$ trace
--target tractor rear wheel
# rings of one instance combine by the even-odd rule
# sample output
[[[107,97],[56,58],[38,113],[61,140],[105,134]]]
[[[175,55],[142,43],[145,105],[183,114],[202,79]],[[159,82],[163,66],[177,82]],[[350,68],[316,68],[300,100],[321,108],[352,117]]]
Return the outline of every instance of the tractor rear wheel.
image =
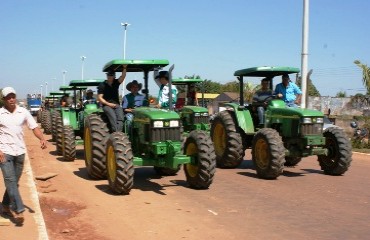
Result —
[[[38,110],[36,119],[37,121],[37,123],[41,123],[42,115],[42,111],[40,110]]]
[[[216,157],[214,147],[210,137],[206,132],[199,130],[190,132],[187,138],[184,147],[184,154],[192,158],[191,163],[184,164],[184,169],[188,184],[193,188],[198,189],[206,189],[212,184],[214,176],[216,169],[216,163],[215,161]]]
[[[74,130],[73,130],[72,126],[64,126],[63,129],[62,142],[62,146],[63,160],[66,161],[73,161],[76,157],[76,147]]]
[[[243,143],[241,134],[237,131],[237,127],[235,122],[230,112],[226,111],[220,111],[214,119],[212,123],[211,130],[211,134],[216,156],[217,166],[221,168],[235,168],[239,166],[243,160],[245,153],[243,147]]]
[[[252,159],[256,169],[258,176],[265,179],[276,179],[283,171],[284,164],[285,160],[285,149],[281,137],[277,131],[273,129],[269,128],[264,128],[259,130],[256,134],[253,139],[252,146]]]
[[[50,111],[47,111],[44,116],[44,133],[47,134],[51,134],[52,128],[51,115]]]
[[[53,111],[53,113],[51,115],[51,123],[52,125],[51,129],[52,141],[55,142],[57,137],[55,136],[57,135],[56,132],[56,119],[57,111]]]
[[[106,142],[109,135],[109,131],[105,122],[96,114],[91,114],[93,115],[89,115],[85,118],[84,131],[84,148],[85,162],[88,174],[91,178],[96,179],[102,179],[106,178]]]
[[[348,169],[351,163],[352,159],[352,149],[351,144],[342,129],[330,127],[326,129],[323,135],[326,139],[325,148],[329,149],[328,150],[328,156],[320,155],[318,156],[318,160],[321,167],[325,174],[330,175],[341,175],[345,173]]]
[[[283,165],[290,167],[296,166],[302,159],[301,157],[285,157],[285,164]]]
[[[47,115],[48,113],[49,115],[49,111],[47,110],[45,110],[41,112],[41,128],[45,128],[45,122]]]
[[[63,155],[62,148],[62,144],[63,126],[61,114],[60,112],[56,112],[55,115],[55,124],[54,122],[55,128],[56,146],[56,150],[58,155]]]
[[[112,133],[107,142],[106,152],[107,160],[107,176],[110,188],[114,193],[119,194],[123,194],[128,195],[133,186],[134,178],[134,172],[133,155],[132,151],[131,144],[128,137],[125,133],[121,132]]]

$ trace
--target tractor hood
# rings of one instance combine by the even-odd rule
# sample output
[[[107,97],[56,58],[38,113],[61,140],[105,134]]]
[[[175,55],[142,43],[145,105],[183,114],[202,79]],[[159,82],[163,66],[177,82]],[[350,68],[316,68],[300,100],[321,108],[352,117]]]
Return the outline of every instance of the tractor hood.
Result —
[[[178,114],[176,112],[168,110],[155,108],[145,107],[135,108],[135,119],[141,119],[141,121],[160,120],[164,120],[168,119],[175,120],[179,120],[180,118]]]
[[[195,106],[184,106],[181,110],[182,113],[208,113],[208,109],[203,107]]]

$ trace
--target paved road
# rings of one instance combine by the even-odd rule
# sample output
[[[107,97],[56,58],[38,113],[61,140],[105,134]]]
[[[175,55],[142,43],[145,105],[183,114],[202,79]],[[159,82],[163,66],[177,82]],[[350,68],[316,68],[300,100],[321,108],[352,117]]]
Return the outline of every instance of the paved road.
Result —
[[[82,150],[78,151],[78,158],[73,162],[63,162],[55,155],[54,146],[50,145],[47,153],[40,153],[38,146],[30,143],[31,147],[30,154],[34,175],[57,171],[58,176],[46,182],[37,182],[38,191],[42,191],[41,186],[58,190],[40,194],[41,205],[50,239],[208,239],[367,239],[370,235],[370,193],[369,189],[370,177],[370,155],[354,154],[351,169],[343,176],[334,177],[322,174],[315,157],[306,158],[297,167],[285,169],[284,174],[276,180],[262,180],[257,178],[251,162],[250,151],[246,155],[245,160],[238,169],[217,169],[215,180],[209,190],[195,190],[187,188],[183,172],[176,176],[159,178],[151,168],[138,168],[135,172],[135,185],[129,196],[117,196],[110,194],[106,180],[93,181],[88,178],[85,171]],[[5,232],[20,231],[15,227],[0,227],[0,237]],[[34,224],[25,223],[24,228],[35,228]],[[0,185],[1,192],[4,185]]]

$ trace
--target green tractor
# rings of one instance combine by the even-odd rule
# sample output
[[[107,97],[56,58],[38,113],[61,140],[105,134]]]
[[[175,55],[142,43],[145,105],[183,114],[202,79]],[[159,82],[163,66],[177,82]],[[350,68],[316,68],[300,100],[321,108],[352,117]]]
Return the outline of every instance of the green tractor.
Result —
[[[54,117],[55,121],[56,137],[56,145],[58,154],[62,155],[64,161],[73,161],[76,156],[76,145],[83,145],[84,118],[90,114],[103,111],[94,103],[82,104],[82,99],[83,91],[87,89],[87,87],[97,86],[105,80],[99,79],[87,79],[85,80],[72,80],[69,85],[61,88],[66,91],[73,91],[73,99],[71,103],[68,107],[61,107],[60,110],[55,113]]]
[[[44,109],[41,113],[41,126],[44,130],[44,133],[47,134],[52,134],[52,124],[53,126],[52,118],[52,114],[54,111],[58,106],[58,100],[62,95],[63,97],[64,93],[60,91],[56,92],[51,92],[50,91],[49,96],[45,97],[47,98],[49,102],[49,106],[48,109]]]
[[[235,168],[242,162],[247,148],[252,148],[252,159],[259,177],[266,179],[276,179],[283,171],[284,166],[296,166],[303,157],[317,155],[319,164],[326,175],[343,175],[348,169],[352,160],[351,145],[343,130],[339,128],[329,128],[323,131],[323,115],[320,111],[297,108],[290,108],[286,106],[284,101],[271,97],[262,101],[269,101],[265,111],[265,122],[263,127],[257,126],[258,116],[254,108],[260,103],[244,104],[243,87],[244,77],[265,77],[270,79],[270,89],[273,85],[272,79],[277,76],[299,72],[299,68],[283,67],[257,67],[239,70],[234,73],[240,83],[240,96],[239,103],[225,103],[226,110],[218,113],[211,124],[211,135],[214,143],[218,168]]]
[[[158,175],[175,175],[180,170],[180,166],[183,165],[189,187],[197,189],[207,189],[213,181],[216,165],[213,145],[209,134],[201,130],[194,130],[189,133],[184,144],[182,142],[181,120],[179,114],[172,110],[168,110],[148,107],[138,107],[133,111],[134,115],[130,129],[125,122],[122,131],[112,133],[107,123],[107,118],[104,113],[92,114],[85,119],[85,129],[84,133],[85,143],[85,157],[87,170],[90,177],[100,179],[107,177],[111,190],[117,194],[129,194],[134,182],[134,166],[153,166]],[[111,71],[122,72],[122,64],[127,65],[127,72],[144,72],[144,87],[143,91],[149,103],[148,78],[149,72],[165,67],[169,64],[167,60],[114,60],[104,65],[103,72]]]
[[[184,134],[187,134],[194,130],[202,130],[208,132],[210,131],[209,114],[208,109],[202,106],[197,106],[192,105],[188,104],[187,94],[190,88],[196,84],[199,84],[203,82],[203,80],[194,78],[190,79],[184,78],[185,79],[180,78],[176,79],[172,79],[172,84],[178,86],[183,86],[185,91],[184,94],[184,98],[178,98],[178,104],[176,104],[176,110],[179,112],[182,123]],[[202,105],[204,104],[204,99],[202,99]]]

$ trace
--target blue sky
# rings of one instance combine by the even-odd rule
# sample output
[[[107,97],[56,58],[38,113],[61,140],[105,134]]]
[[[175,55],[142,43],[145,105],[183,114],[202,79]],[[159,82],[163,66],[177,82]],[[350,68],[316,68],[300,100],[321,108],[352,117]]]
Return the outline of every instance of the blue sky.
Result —
[[[137,0],[133,1],[119,0],[65,0],[61,1],[39,0],[1,0],[0,5],[0,87],[13,86],[17,91],[20,99],[30,92],[40,92],[42,84],[44,94],[47,81],[48,91],[55,90],[63,83],[62,71],[66,69],[65,79],[67,83],[73,79],[81,79],[82,56],[86,56],[84,63],[84,78],[105,78],[102,68],[109,60],[123,58],[123,43],[124,29],[119,23],[126,22],[131,24],[127,30],[126,59],[167,59],[175,65],[174,76],[179,77],[195,74],[209,80],[224,83],[235,80],[234,71],[239,69],[258,66],[288,66],[301,67],[302,26],[303,0],[197,0],[180,1],[168,0]],[[366,0],[341,1],[331,0],[310,0],[309,51],[308,68],[313,69],[312,80],[322,95],[334,95],[340,91],[345,91],[349,95],[365,92],[362,83],[362,71],[352,62],[357,59],[370,66],[370,32],[367,26],[370,22],[370,1]],[[126,82],[136,79],[142,82],[142,74],[132,73],[127,75]],[[156,95],[158,90],[157,86],[151,81],[149,94]],[[257,84],[258,80],[251,80]]]

